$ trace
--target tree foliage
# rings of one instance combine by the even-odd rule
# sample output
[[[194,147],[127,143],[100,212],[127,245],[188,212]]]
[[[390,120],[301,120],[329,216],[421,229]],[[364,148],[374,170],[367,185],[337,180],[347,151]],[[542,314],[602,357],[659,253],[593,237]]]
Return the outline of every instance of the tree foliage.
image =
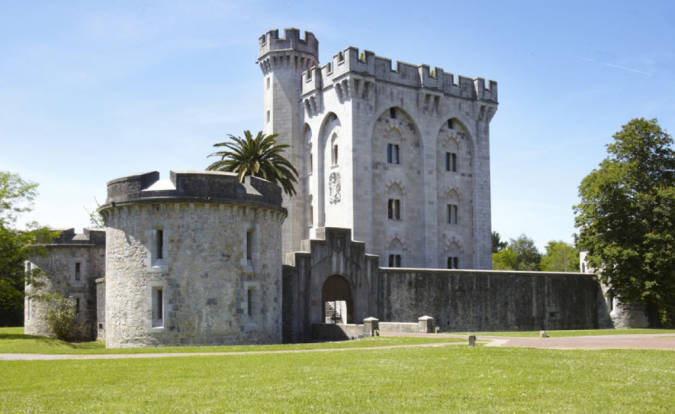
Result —
[[[512,239],[508,242],[507,246],[496,253],[493,253],[493,269],[502,270],[513,270],[534,271],[539,270],[539,264],[541,256],[535,245],[533,240],[524,235],[520,235],[517,239]]]
[[[575,247],[563,241],[550,241],[546,246],[546,253],[541,257],[540,268],[542,271],[575,272],[579,271],[579,252]]]
[[[652,323],[658,322],[671,323],[675,320],[675,257],[673,253],[673,241],[675,237],[673,225],[673,203],[675,199],[674,176],[675,165],[672,137],[660,128],[656,120],[647,120],[640,118],[632,120],[613,136],[614,141],[607,146],[608,156],[587,176],[583,179],[579,187],[580,203],[574,207],[576,224],[580,229],[579,246],[588,251],[588,259],[590,266],[601,270],[601,280],[609,286],[609,294],[618,297],[625,303],[642,303],[647,305]]]
[[[491,236],[492,249],[492,253],[496,253],[505,248],[509,244],[505,241],[501,240],[501,237],[499,233],[495,231],[492,231]]]
[[[29,272],[25,271],[24,263],[29,257],[44,253],[44,248],[40,247],[38,243],[47,241],[55,235],[49,229],[39,226],[35,223],[30,223],[25,230],[16,229],[15,225],[19,214],[30,210],[37,193],[37,184],[26,181],[16,174],[0,171],[0,325],[17,324],[23,322],[23,308],[24,288],[26,281],[35,285],[40,285],[40,271],[36,270]]]
[[[234,172],[238,174],[239,181],[243,182],[245,176],[254,176],[263,178],[275,184],[280,185],[286,194],[291,195],[297,194],[294,185],[297,181],[298,172],[283,154],[288,145],[277,143],[276,138],[277,134],[265,135],[261,130],[254,138],[249,130],[245,130],[243,139],[233,135],[228,135],[231,141],[216,143],[213,147],[225,147],[226,150],[213,153],[208,156],[221,158],[208,166],[207,170]]]

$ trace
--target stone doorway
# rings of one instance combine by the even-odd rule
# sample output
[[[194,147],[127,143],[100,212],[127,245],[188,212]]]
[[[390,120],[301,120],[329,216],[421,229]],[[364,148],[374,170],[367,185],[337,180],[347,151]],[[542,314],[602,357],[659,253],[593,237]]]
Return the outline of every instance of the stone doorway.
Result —
[[[332,275],[325,280],[322,289],[322,323],[353,323],[353,316],[354,312],[350,283],[345,277],[338,275]]]

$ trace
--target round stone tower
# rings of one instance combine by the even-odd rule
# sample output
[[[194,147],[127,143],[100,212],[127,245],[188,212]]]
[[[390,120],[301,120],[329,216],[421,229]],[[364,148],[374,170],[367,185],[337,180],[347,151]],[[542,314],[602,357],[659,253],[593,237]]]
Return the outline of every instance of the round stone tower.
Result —
[[[296,29],[285,29],[284,37],[280,38],[278,30],[271,30],[259,37],[259,49],[258,62],[264,76],[264,133],[269,134],[276,133],[278,143],[288,145],[285,155],[302,176],[303,155],[306,149],[303,137],[303,112],[301,103],[302,73],[318,64],[318,41],[311,32],[305,32],[304,39],[300,38],[300,31]],[[301,176],[296,189],[298,194],[293,197],[284,196],[283,205],[288,211],[288,219],[284,222],[282,239],[283,251],[288,252],[300,250],[300,242],[305,236],[305,219],[307,215],[305,203],[308,192],[306,178]]]
[[[195,345],[281,342],[281,270],[281,226],[287,212],[281,207],[281,191],[278,187],[263,179],[249,178],[241,185],[235,174],[218,172],[172,172],[169,180],[160,180],[158,171],[116,179],[109,182],[107,200],[100,210],[106,223],[105,338],[107,347],[134,347],[160,345]]]

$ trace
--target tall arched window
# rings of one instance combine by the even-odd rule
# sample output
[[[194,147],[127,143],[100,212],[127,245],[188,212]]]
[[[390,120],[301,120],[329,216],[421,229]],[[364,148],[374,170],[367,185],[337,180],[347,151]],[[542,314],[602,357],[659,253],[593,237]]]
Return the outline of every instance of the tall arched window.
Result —
[[[333,134],[332,138],[331,139],[331,165],[338,165],[338,147],[337,138],[338,138],[336,134]]]

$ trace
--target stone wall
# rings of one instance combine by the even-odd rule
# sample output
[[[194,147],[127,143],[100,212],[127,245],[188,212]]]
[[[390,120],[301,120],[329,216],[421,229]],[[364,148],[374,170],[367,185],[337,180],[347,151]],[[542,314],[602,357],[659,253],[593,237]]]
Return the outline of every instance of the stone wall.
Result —
[[[529,330],[554,329],[590,329],[599,327],[598,317],[601,306],[599,285],[594,274],[569,273],[397,268],[382,268],[377,266],[377,256],[367,255],[364,243],[351,241],[351,231],[345,229],[321,228],[316,230],[319,238],[303,242],[304,251],[287,255],[283,273],[283,309],[284,342],[312,340],[312,325],[324,323],[322,311],[325,300],[346,300],[348,307],[349,323],[358,323],[370,316],[379,318],[381,326],[388,329],[387,322],[410,322],[410,330],[423,314],[433,317],[436,325],[442,331]],[[348,294],[325,292],[327,280],[337,275],[349,284]],[[404,324],[390,327],[392,329],[407,329]]]
[[[380,286],[378,301],[380,311],[379,318],[384,321],[415,321],[421,315],[434,316],[437,326],[444,331],[531,330],[550,329],[589,329],[598,327],[598,283],[593,275],[571,273],[416,269],[379,269]]]
[[[157,173],[128,177],[110,182],[108,203],[101,209],[107,228],[105,298],[105,335],[107,347],[133,347],[153,345],[191,345],[253,343],[276,343],[281,341],[281,224],[285,216],[281,203],[279,188],[259,179],[249,179],[239,185],[236,175],[227,173],[173,172],[170,181],[161,182]],[[134,187],[132,182],[141,182],[140,187],[126,194],[124,188]],[[250,259],[246,245],[251,241]],[[151,174],[154,180],[143,180]]]
[[[38,277],[39,289],[32,285],[26,285],[26,293],[24,319],[24,330],[25,334],[48,336],[54,335],[47,323],[47,314],[51,298],[55,295],[71,299],[76,308],[76,320],[81,339],[96,339],[96,291],[95,280],[103,276],[105,265],[105,236],[103,231],[85,229],[83,234],[76,234],[72,228],[61,232],[58,238],[46,245],[47,255],[32,257],[26,264],[35,272],[40,272]],[[79,265],[79,272],[75,269]]]

